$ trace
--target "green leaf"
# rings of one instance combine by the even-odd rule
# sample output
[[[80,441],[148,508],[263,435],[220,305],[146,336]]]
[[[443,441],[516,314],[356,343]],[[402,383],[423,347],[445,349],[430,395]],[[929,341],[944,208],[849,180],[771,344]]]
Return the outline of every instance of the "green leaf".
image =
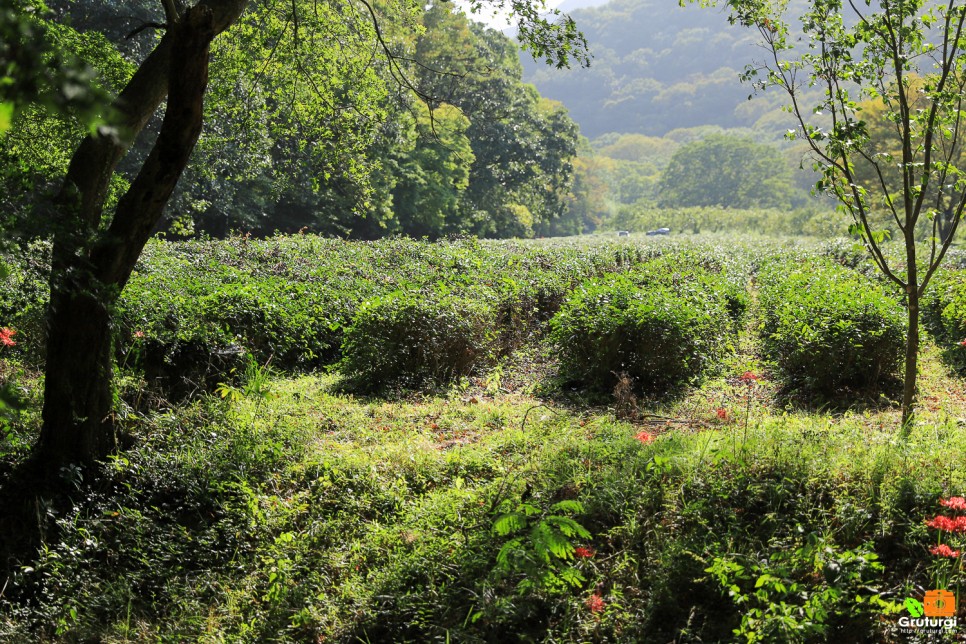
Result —
[[[518,531],[526,527],[528,522],[526,516],[520,513],[515,512],[502,515],[495,520],[493,526],[493,531],[500,536],[505,536]]]
[[[505,569],[510,569],[510,562],[509,560],[510,554],[520,549],[522,544],[522,538],[515,538],[503,545],[497,555],[496,560],[498,565]]]
[[[560,571],[559,575],[558,575],[561,580],[575,587],[580,587],[587,579],[578,571],[572,567],[567,567]]]
[[[584,506],[579,501],[573,500],[564,500],[553,505],[550,509],[554,512],[567,512],[577,514],[584,513]]]

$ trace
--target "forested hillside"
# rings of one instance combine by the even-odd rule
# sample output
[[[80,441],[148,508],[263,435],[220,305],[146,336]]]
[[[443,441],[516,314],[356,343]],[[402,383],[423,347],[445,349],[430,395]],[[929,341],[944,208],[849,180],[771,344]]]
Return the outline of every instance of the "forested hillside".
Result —
[[[762,100],[748,101],[749,89],[738,84],[738,73],[762,53],[754,45],[755,33],[729,24],[724,12],[651,0],[613,0],[601,6],[573,10],[572,15],[586,36],[593,56],[591,67],[584,69],[560,70],[525,61],[525,78],[536,85],[544,95],[563,102],[580,125],[583,134],[593,139],[610,132],[637,133],[660,137],[676,129],[712,125],[725,128],[766,126],[759,121],[774,109],[776,103]]]
[[[815,232],[828,229],[823,213],[829,204],[808,194],[817,180],[801,146],[792,145],[783,138],[792,124],[782,110],[782,97],[776,93],[754,95],[753,88],[740,82],[740,73],[763,56],[753,31],[730,25],[722,10],[648,0],[613,0],[604,4],[572,0],[559,5],[573,16],[586,38],[593,58],[588,68],[557,69],[524,59],[525,79],[535,85],[540,93],[563,103],[588,140],[575,163],[576,176],[568,211],[571,220],[585,221],[585,232],[596,226],[641,229],[674,221],[704,221],[704,215],[657,214],[656,209],[697,208],[739,209],[774,208],[799,211],[786,222],[753,231]],[[808,221],[804,227],[790,222]]]

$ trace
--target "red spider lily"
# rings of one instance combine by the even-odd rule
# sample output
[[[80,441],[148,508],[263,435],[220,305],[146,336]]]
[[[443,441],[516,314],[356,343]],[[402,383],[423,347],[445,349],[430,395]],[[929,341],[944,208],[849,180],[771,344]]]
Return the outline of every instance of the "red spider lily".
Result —
[[[750,371],[745,371],[740,378],[741,381],[750,384],[760,379],[760,376]]]
[[[728,420],[728,412],[726,408],[721,407],[716,409],[716,414],[718,419],[724,420]]]
[[[962,551],[958,550],[954,550],[945,544],[940,544],[940,545],[932,547],[929,550],[931,554],[944,557],[955,558],[959,557]]]
[[[0,344],[7,346],[13,346],[17,343],[11,337],[16,334],[16,330],[9,328],[5,327],[0,329]]]
[[[594,549],[581,546],[575,548],[574,553],[576,557],[581,558],[592,558],[596,553]]]
[[[961,347],[962,346],[966,347],[966,338],[958,343]]]
[[[951,497],[947,499],[940,499],[939,503],[944,506],[952,509],[962,511],[966,511],[966,498],[962,497]]]
[[[598,613],[603,611],[605,607],[605,603],[602,597],[599,594],[595,593],[586,600],[586,602],[588,607],[592,613]]]
[[[927,527],[938,529],[947,532],[966,532],[966,516],[962,516],[953,518],[939,515],[926,522]]]
[[[643,443],[650,443],[655,439],[654,435],[649,433],[645,431],[641,431],[636,435],[636,439]]]
[[[133,333],[133,337],[137,339],[140,339],[145,337],[145,333],[143,331],[139,330]]]

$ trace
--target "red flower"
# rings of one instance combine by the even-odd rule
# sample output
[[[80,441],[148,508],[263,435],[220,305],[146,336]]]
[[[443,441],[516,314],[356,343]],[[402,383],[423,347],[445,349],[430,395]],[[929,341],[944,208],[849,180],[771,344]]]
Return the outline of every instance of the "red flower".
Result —
[[[966,347],[966,338],[958,343],[961,347],[962,346]]]
[[[739,379],[743,382],[749,383],[759,380],[760,377],[756,374],[750,371],[745,371]]]
[[[581,558],[591,558],[597,553],[591,548],[580,546],[575,548],[574,553],[576,557]]]
[[[654,435],[649,433],[645,431],[641,431],[636,435],[636,439],[643,443],[649,443],[654,440]]]
[[[721,407],[716,409],[716,414],[719,419],[724,420],[728,420],[728,412],[726,408]]]
[[[927,527],[938,529],[947,532],[966,532],[966,516],[952,518],[941,515],[939,515],[926,522]]]
[[[143,331],[139,330],[133,333],[133,337],[137,339],[143,338],[145,337],[145,333]]]
[[[598,613],[603,611],[605,607],[605,603],[602,597],[598,594],[594,592],[586,601],[588,607],[592,613]]]
[[[940,499],[939,503],[944,506],[952,509],[962,511],[966,511],[966,498],[962,497],[951,497],[947,499]]]
[[[956,558],[960,556],[961,552],[960,550],[954,550],[945,544],[940,544],[940,545],[929,548],[931,554],[944,557]]]
[[[16,331],[12,329],[4,327],[5,328],[0,328],[0,344],[7,346],[13,346],[17,344],[11,337],[16,334]]]

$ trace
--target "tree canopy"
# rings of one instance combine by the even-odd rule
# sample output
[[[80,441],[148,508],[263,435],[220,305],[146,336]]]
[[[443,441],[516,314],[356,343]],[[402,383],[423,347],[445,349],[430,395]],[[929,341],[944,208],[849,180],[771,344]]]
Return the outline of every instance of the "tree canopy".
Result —
[[[576,127],[559,105],[551,105],[522,83],[517,47],[507,37],[474,24],[447,4],[402,11],[389,5],[343,11],[338,5],[260,4],[253,5],[232,29],[232,38],[214,40],[205,113],[206,126],[165,211],[163,227],[176,235],[200,230],[218,236],[237,229],[262,233],[302,230],[366,238],[398,233],[434,236],[455,233],[495,236],[532,235],[560,214],[571,180],[570,158],[575,154]],[[139,20],[126,23],[102,2],[54,3],[55,13],[34,15],[30,23],[59,35],[58,50],[88,63],[86,68],[108,92],[120,90],[157,36],[157,3],[129,0],[123,11]],[[25,215],[37,209],[37,195],[65,174],[72,150],[86,133],[71,117],[34,108],[18,114],[16,129],[0,142],[0,164],[12,177],[10,211]],[[458,109],[466,119],[472,158],[462,155],[472,180],[450,183],[453,195],[434,227],[412,222],[412,203],[404,204],[400,183],[412,178],[420,161],[432,163],[426,152],[442,134],[435,124],[446,122],[445,103]],[[111,194],[121,190],[149,149],[150,140],[143,136],[132,142],[132,153],[120,163]],[[433,109],[421,117],[421,101]],[[439,168],[421,168],[415,174],[437,172]],[[24,184],[41,187],[27,192]]]
[[[705,139],[685,145],[675,152],[663,174],[658,189],[658,204],[663,207],[718,206],[747,209],[754,208],[789,207],[792,201],[792,182],[791,171],[778,149],[746,139],[724,135],[712,135]]]

